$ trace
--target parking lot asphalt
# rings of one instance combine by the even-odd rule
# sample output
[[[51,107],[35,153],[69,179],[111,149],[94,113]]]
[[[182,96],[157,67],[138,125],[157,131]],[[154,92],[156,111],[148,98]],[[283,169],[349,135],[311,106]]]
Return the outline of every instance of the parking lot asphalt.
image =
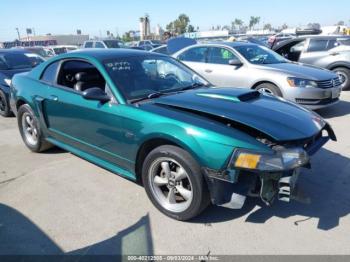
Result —
[[[191,222],[179,222],[162,215],[149,201],[142,187],[62,150],[56,148],[41,154],[31,153],[23,144],[18,131],[16,118],[0,118],[0,254],[166,254],[235,254],[350,254],[350,92],[343,92],[341,102],[333,107],[318,112],[332,124],[339,142],[330,142],[312,158],[312,171],[303,170],[299,183],[311,200],[310,204],[276,202],[272,208],[266,207],[258,200],[253,199],[248,201],[242,210],[232,210],[219,207],[210,207],[201,215]]]

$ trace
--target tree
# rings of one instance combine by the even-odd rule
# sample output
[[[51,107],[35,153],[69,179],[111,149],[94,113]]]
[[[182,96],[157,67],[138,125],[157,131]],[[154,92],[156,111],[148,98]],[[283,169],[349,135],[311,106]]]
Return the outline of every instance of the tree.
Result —
[[[173,33],[180,34],[187,32],[189,25],[190,20],[188,16],[185,14],[180,14],[178,18],[175,20],[169,23],[166,27],[166,29]]]
[[[169,32],[174,33],[175,31],[175,29],[174,22],[170,22],[166,27],[166,28]]]
[[[228,25],[224,25],[224,27],[223,25],[221,29],[223,30],[230,31],[230,27]]]
[[[250,17],[249,28],[252,29],[253,29],[255,25],[259,24],[260,22],[260,17],[256,17],[252,16]]]
[[[190,24],[189,26],[188,24],[187,32],[191,32],[189,33],[194,32],[195,32],[195,30],[194,26]]]
[[[284,30],[288,28],[288,26],[285,22],[281,27],[282,30]]]
[[[264,25],[263,29],[265,30],[272,31],[272,25],[269,23],[268,23]]]
[[[235,20],[231,22],[232,28],[232,29],[236,29],[236,25],[237,26],[239,30],[240,30],[244,23],[241,19],[236,18]]]
[[[320,29],[321,27],[322,26],[318,23],[309,23],[307,26],[308,28],[313,29]]]
[[[125,32],[122,37],[122,40],[125,42],[129,42],[133,40],[133,39],[130,34],[130,30],[129,32]]]

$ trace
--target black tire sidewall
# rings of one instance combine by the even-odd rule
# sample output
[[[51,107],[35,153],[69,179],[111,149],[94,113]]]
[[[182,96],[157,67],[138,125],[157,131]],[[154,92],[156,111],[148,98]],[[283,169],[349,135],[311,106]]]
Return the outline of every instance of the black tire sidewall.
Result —
[[[271,83],[263,83],[259,85],[254,89],[259,90],[262,88],[266,88],[270,89],[273,93],[273,95],[281,97],[283,97],[283,95],[279,88],[275,85]]]
[[[30,107],[29,105],[25,104],[19,108],[17,116],[18,125],[21,136],[25,144],[31,151],[36,152],[40,152],[43,141],[42,135],[39,122],[33,111]],[[33,121],[38,133],[38,140],[35,146],[27,142],[27,140],[23,132],[22,120],[23,114],[26,112],[32,115]]]
[[[176,146],[167,145],[165,146],[161,146],[155,149],[149,153],[145,160],[143,164],[142,173],[142,181],[148,196],[151,201],[161,212],[170,217],[179,220],[189,220],[197,215],[208,205],[209,201],[208,202],[209,197],[208,192],[206,189],[206,185],[200,170],[200,166],[188,152]],[[162,207],[158,202],[154,196],[150,188],[149,181],[149,177],[148,173],[151,165],[154,161],[161,157],[167,157],[172,158],[180,164],[186,171],[190,179],[192,185],[193,195],[193,199],[191,204],[185,211],[177,213],[168,210]]]
[[[349,90],[350,88],[350,69],[341,67],[337,67],[339,68],[336,68],[332,70],[334,73],[341,72],[341,73],[346,75],[347,76],[347,80],[346,85],[341,89],[344,90]]]
[[[8,100],[5,94],[1,89],[0,91],[0,95],[5,104],[5,109],[4,111],[0,111],[0,115],[4,117],[9,117],[11,114],[11,109],[10,111]]]

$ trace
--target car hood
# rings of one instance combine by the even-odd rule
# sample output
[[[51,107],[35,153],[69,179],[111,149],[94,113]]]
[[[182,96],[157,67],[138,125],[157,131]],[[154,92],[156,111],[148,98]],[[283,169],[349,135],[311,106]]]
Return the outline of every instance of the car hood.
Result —
[[[13,79],[12,78],[13,76],[18,73],[28,72],[31,71],[32,68],[26,68],[24,69],[16,69],[4,70],[0,70],[0,74],[7,78]]]
[[[212,120],[222,119],[243,126],[249,127],[267,135],[276,141],[290,141],[310,138],[319,132],[326,124],[324,120],[316,114],[308,110],[279,98],[268,95],[264,95],[256,91],[239,88],[203,88],[161,97],[152,101],[153,106],[164,106],[170,109],[198,114]]]
[[[333,73],[327,70],[320,68],[312,66],[299,63],[289,62],[288,63],[270,64],[259,65],[260,70],[261,68],[283,73],[293,77],[297,77],[312,80],[319,81],[328,80],[336,77],[337,76]]]

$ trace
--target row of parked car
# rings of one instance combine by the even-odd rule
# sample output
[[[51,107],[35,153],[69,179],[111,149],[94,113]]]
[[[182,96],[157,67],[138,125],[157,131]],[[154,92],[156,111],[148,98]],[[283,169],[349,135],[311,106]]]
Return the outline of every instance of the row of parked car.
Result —
[[[279,42],[272,50],[260,44],[249,40],[243,41],[209,43],[201,44],[192,39],[180,38],[169,40],[167,45],[163,45],[159,42],[152,40],[140,41],[137,46],[129,47],[122,42],[117,40],[86,41],[83,46],[84,49],[95,48],[125,48],[142,49],[145,44],[153,48],[149,51],[170,55],[182,62],[210,81],[214,86],[227,87],[244,87],[275,95],[299,104],[310,109],[317,109],[335,104],[339,101],[339,97],[342,90],[350,89],[350,38],[343,36],[302,36]],[[0,115],[7,116],[11,114],[8,103],[9,83],[15,73],[27,71],[44,61],[46,57],[75,50],[73,46],[48,47],[42,48],[36,47],[8,50],[2,50],[0,54]],[[52,49],[51,53],[46,53]]]

